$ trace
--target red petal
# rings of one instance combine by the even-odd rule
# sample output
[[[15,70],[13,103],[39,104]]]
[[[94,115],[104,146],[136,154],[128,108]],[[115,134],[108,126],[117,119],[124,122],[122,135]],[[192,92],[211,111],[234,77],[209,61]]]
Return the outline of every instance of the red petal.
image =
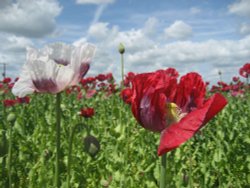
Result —
[[[204,105],[202,108],[195,110],[191,112],[187,115],[178,123],[174,124],[163,131],[162,131],[161,135],[160,144],[158,148],[158,154],[159,156],[178,147],[180,145],[185,142],[189,139],[206,123],[220,111],[226,104],[227,103],[224,97],[219,94],[216,94],[208,100]]]
[[[135,117],[140,124],[145,128],[152,131],[161,132],[165,128],[166,124],[166,112],[165,105],[168,99],[172,99],[175,95],[176,87],[176,78],[169,77],[165,72],[161,70],[154,73],[139,74],[134,77],[132,84],[133,85],[132,92],[131,102],[132,106],[132,111]]]
[[[203,123],[204,125],[211,119],[226,106],[227,102],[227,101],[224,96],[218,93],[214,94],[211,98],[211,103],[212,103],[206,115],[206,117]]]
[[[132,82],[132,95],[131,99],[132,107],[132,111],[135,117],[140,124],[139,108],[141,99],[143,96],[143,91],[146,86],[147,78],[152,73],[144,73],[146,74],[142,74],[135,76],[135,77]]]
[[[201,76],[197,73],[191,72],[193,73],[189,73],[184,76],[182,76],[176,93],[175,103],[185,112],[190,112],[192,108],[198,108],[202,106],[203,106],[206,89],[206,86]]]
[[[148,90],[148,92],[144,94],[143,98],[141,99],[140,108],[140,115],[141,125],[145,128],[151,131],[156,132],[160,132],[165,129],[166,123],[166,107],[165,109],[166,98],[165,94],[156,92],[154,87],[153,89],[153,87]]]

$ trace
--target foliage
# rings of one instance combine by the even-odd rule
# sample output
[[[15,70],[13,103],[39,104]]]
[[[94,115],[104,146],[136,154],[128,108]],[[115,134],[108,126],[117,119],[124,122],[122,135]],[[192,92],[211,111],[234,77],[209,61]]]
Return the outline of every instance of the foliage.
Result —
[[[66,187],[66,171],[70,134],[75,128],[75,134],[73,139],[71,185],[73,187],[84,187],[88,188],[105,187],[115,188],[120,187],[128,187],[132,188],[143,187],[153,188],[159,185],[160,161],[157,155],[157,149],[160,135],[147,131],[139,126],[133,117],[129,106],[123,103],[118,92],[107,96],[106,92],[99,92],[92,98],[77,100],[77,93],[72,92],[69,96],[65,91],[62,96],[63,100],[61,106],[63,115],[62,124],[62,134],[61,143],[63,159],[61,166],[62,170],[61,178],[63,182],[62,187]],[[250,141],[250,131],[249,127],[250,117],[250,94],[240,97],[227,96],[229,102],[225,109],[221,112],[203,129],[194,137],[177,149],[167,154],[167,184],[171,187],[214,187],[247,187],[250,183],[250,159],[249,155]],[[53,187],[53,183],[56,139],[55,134],[55,96],[48,94],[33,94],[29,104],[21,104],[6,108],[1,105],[0,114],[0,129],[1,141],[5,133],[5,127],[10,128],[12,124],[6,121],[4,114],[13,113],[17,116],[13,126],[12,139],[12,177],[13,187],[30,187],[34,188]],[[100,142],[100,151],[96,156],[92,156],[84,151],[84,138],[88,135],[94,135]],[[94,107],[95,115],[90,118],[84,118],[79,115],[80,109],[84,107]],[[8,176],[4,175],[7,169],[1,168],[0,187],[4,187]],[[6,146],[1,142],[0,149],[0,162],[2,165],[6,152]],[[13,98],[11,94],[1,95],[6,98]],[[8,141],[9,136],[7,131],[7,139]]]

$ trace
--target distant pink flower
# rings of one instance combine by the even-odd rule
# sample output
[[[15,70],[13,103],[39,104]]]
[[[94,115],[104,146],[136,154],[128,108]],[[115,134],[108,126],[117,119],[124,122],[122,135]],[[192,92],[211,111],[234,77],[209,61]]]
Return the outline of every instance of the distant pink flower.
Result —
[[[19,97],[23,97],[27,95],[35,92],[42,93],[50,93],[55,94],[61,92],[69,86],[76,85],[80,80],[87,72],[89,68],[91,59],[94,55],[95,47],[89,44],[83,45],[76,47],[68,45],[61,43],[55,43],[44,47],[43,49],[36,49],[28,48],[27,61],[24,66],[19,80],[15,84],[12,90],[13,94]]]
[[[244,92],[243,90],[240,90],[236,91],[231,91],[231,95],[234,97],[241,96],[245,93]]]
[[[97,92],[96,90],[87,90],[85,98],[86,96],[87,100],[88,98],[92,98]]]
[[[238,82],[239,81],[239,77],[234,76],[233,78],[233,82]]]
[[[78,101],[79,100],[83,98],[82,93],[83,92],[78,92],[77,97]]]
[[[112,82],[114,80],[113,75],[112,73],[108,73],[106,76],[106,80],[109,82]]]

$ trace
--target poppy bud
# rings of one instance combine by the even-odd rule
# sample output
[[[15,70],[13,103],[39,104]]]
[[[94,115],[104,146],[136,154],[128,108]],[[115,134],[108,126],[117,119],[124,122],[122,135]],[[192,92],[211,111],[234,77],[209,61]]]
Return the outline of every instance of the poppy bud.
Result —
[[[121,54],[125,53],[125,46],[121,43],[120,43],[118,48],[119,50],[120,55]]]
[[[92,157],[95,157],[99,151],[100,149],[100,144],[96,137],[95,137],[91,135],[90,135],[84,138],[84,148],[87,153]]]

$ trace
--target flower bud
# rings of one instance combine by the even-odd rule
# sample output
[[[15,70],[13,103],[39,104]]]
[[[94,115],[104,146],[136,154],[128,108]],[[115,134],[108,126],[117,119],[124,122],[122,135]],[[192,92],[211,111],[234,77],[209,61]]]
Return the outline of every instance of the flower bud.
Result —
[[[125,53],[125,46],[121,43],[120,43],[118,48],[119,50],[120,55],[121,54]]]
[[[95,157],[99,151],[100,150],[100,146],[99,142],[96,137],[90,135],[84,138],[84,148],[87,153],[92,157]]]
[[[14,113],[10,113],[7,117],[7,121],[10,122],[15,122],[16,118],[16,115]]]

